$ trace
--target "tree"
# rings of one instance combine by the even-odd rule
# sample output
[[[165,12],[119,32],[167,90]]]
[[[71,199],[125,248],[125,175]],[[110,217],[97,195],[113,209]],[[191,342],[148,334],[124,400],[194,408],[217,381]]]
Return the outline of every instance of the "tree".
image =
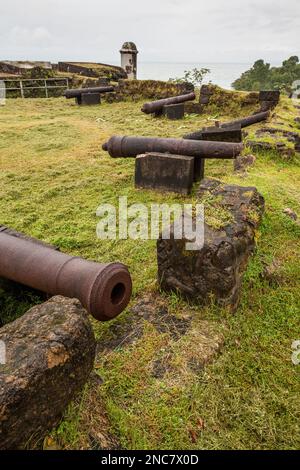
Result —
[[[181,83],[188,82],[194,84],[192,85],[200,87],[202,84],[203,80],[206,75],[210,73],[210,69],[204,68],[199,69],[195,68],[189,71],[184,71],[184,77],[180,78],[170,78],[169,81],[175,83]]]
[[[267,85],[269,78],[270,68],[270,64],[266,63],[266,65],[262,59],[256,61],[251,69],[243,73],[242,76],[233,83],[233,87],[237,90],[252,90],[263,89]]]
[[[279,89],[289,93],[294,82],[300,79],[300,68],[299,59],[297,56],[293,56],[284,61],[281,67],[270,67],[270,64],[266,63],[262,60],[258,60],[251,69],[243,73],[240,78],[236,80],[232,85],[234,89],[239,90],[259,91],[265,89],[274,90]]]

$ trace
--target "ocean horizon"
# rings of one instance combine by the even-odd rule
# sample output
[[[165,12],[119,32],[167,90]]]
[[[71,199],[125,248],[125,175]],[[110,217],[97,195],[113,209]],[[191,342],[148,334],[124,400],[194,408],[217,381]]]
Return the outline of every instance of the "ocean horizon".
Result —
[[[192,63],[178,63],[156,62],[140,62],[138,65],[138,79],[152,79],[168,81],[171,78],[179,78],[183,77],[186,70],[205,68],[210,69],[210,73],[206,75],[203,83],[207,83],[210,81],[226,89],[232,89],[232,84],[236,79],[240,77],[242,73],[250,68],[254,64],[246,63],[202,63],[198,62]]]
[[[232,89],[232,83],[241,76],[241,74],[253,66],[253,62],[243,63],[226,63],[178,62],[146,62],[138,61],[137,79],[145,80],[149,79],[166,81],[172,78],[180,78],[184,76],[184,71],[196,68],[206,68],[210,69],[210,73],[206,75],[203,83],[208,83],[209,81],[226,89]]]

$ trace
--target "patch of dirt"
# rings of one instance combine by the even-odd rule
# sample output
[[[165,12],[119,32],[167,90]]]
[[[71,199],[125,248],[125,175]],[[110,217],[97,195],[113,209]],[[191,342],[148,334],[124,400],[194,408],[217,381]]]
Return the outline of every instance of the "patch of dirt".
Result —
[[[170,362],[171,356],[169,353],[168,355],[164,357],[153,362],[152,367],[152,377],[156,378],[157,379],[163,379],[165,375],[171,368],[171,364]]]
[[[97,349],[97,353],[114,350],[132,344],[143,336],[145,321],[153,325],[159,333],[165,334],[169,334],[174,341],[178,341],[181,337],[187,333],[191,325],[192,319],[190,315],[178,317],[170,313],[166,300],[157,295],[152,294],[144,296],[133,306],[129,315],[127,315],[125,321],[116,322],[109,327],[107,338],[103,338],[98,342]]]

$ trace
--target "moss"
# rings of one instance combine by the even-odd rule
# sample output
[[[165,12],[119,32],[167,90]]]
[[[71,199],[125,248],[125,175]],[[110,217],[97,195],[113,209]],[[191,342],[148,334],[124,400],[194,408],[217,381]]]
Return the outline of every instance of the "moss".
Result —
[[[246,114],[250,114],[256,110],[259,103],[258,94],[254,93],[241,92],[226,90],[216,85],[205,85],[211,94],[210,96],[209,103],[205,108],[206,112],[214,114],[216,113],[220,113],[220,110],[226,110],[226,113],[234,114],[235,117],[241,116]]]
[[[257,226],[260,221],[261,217],[259,213],[253,209],[254,210],[249,210],[247,213],[247,218],[249,221],[249,222],[253,223],[253,225]]]
[[[186,91],[191,89],[187,84],[176,84],[171,82],[167,82],[151,80],[120,80],[119,83],[120,92],[125,99],[135,100],[144,99],[154,100],[158,99],[162,99],[184,93]]]
[[[215,196],[208,194],[202,197],[200,202],[204,205],[205,213],[205,221],[206,225],[216,230],[220,230],[228,225],[234,221],[234,218],[231,212],[222,205],[222,200],[223,200],[222,196]]]

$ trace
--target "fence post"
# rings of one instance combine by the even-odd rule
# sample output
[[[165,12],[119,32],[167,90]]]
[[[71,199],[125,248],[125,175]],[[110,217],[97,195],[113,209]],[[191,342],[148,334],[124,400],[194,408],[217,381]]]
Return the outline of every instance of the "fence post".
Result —
[[[24,94],[23,83],[21,79],[20,82],[20,86],[21,98],[24,98]]]
[[[44,82],[45,86],[45,90],[46,98],[48,98],[48,92],[47,85],[47,81],[45,78]]]
[[[6,104],[6,85],[4,80],[0,80],[0,106]]]

